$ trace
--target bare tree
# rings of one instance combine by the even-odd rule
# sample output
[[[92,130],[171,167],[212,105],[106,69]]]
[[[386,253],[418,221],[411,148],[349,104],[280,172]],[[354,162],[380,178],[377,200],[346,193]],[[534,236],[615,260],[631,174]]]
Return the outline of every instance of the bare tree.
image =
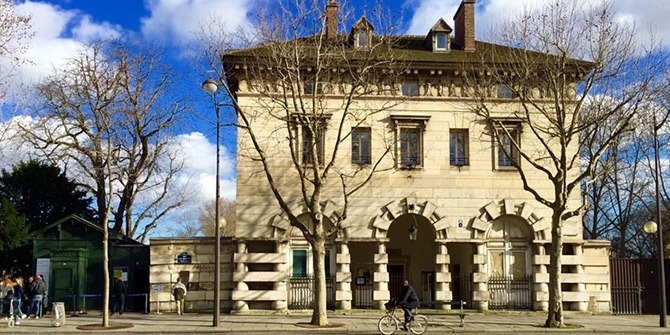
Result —
[[[564,223],[571,218],[579,217],[583,211],[583,203],[580,199],[581,184],[598,180],[596,165],[605,153],[633,128],[631,122],[638,114],[640,105],[650,94],[650,84],[657,68],[640,60],[639,48],[634,43],[634,29],[615,19],[611,3],[595,4],[571,1],[556,0],[535,10],[528,10],[498,29],[501,44],[514,47],[508,53],[491,55],[482,68],[468,72],[474,86],[482,88],[473,92],[479,101],[473,109],[488,125],[500,153],[516,169],[526,191],[533,195],[535,200],[551,209],[551,236],[549,274],[549,301],[546,327],[564,327],[561,284],[561,256],[563,251]],[[496,89],[509,91],[519,104],[515,109],[501,108],[488,93]],[[531,138],[522,145],[518,131],[522,131],[526,139]],[[546,190],[547,179],[552,187]],[[515,128],[509,125],[519,121]]]
[[[315,280],[314,296],[315,302],[311,321],[312,325],[327,325],[325,259],[327,242],[333,239],[346,219],[350,197],[369,183],[375,173],[394,167],[390,155],[395,144],[390,140],[388,131],[372,135],[380,144],[378,157],[364,156],[359,165],[342,158],[346,145],[352,141],[353,132],[383,117],[383,113],[404,101],[394,88],[408,66],[393,52],[394,37],[384,32],[392,32],[394,27],[386,22],[391,17],[379,10],[373,11],[375,37],[372,37],[370,16],[358,20],[358,27],[369,33],[368,38],[357,41],[364,44],[353,47],[348,35],[337,34],[337,26],[347,20],[347,14],[337,16],[337,5],[331,1],[323,12],[323,1],[281,1],[278,12],[271,14],[261,13],[249,39],[241,35],[234,40],[229,36],[209,40],[208,55],[223,56],[223,70],[219,78],[237,116],[239,133],[238,148],[238,176],[274,199],[291,227],[299,230],[311,247]],[[231,49],[240,46],[233,41],[253,42],[240,51]],[[365,99],[371,95],[382,95],[387,99]],[[237,228],[241,225],[241,217],[236,217]],[[220,68],[219,64],[212,62],[213,68]]]
[[[182,168],[183,162],[167,148],[174,130],[184,109],[178,102],[170,101],[166,94],[171,91],[171,71],[161,63],[158,51],[137,49],[138,45],[124,44],[117,41],[108,41],[92,45],[71,61],[69,67],[59,70],[37,87],[44,104],[34,123],[22,125],[26,138],[50,160],[65,165],[69,174],[79,174],[77,178],[96,199],[98,216],[102,219],[108,206],[112,204],[113,230],[142,242],[163,216],[184,202],[188,195],[172,183],[173,179]],[[114,156],[105,155],[106,140],[113,146]],[[113,178],[114,192],[110,197],[109,178]],[[109,174],[104,167],[112,166],[114,173]]]
[[[234,200],[225,198],[221,198],[219,202],[219,211],[222,220],[221,225],[221,236],[234,236],[235,232],[235,214],[236,204]],[[208,202],[200,207],[199,212],[199,224],[198,231],[205,236],[215,236],[215,200]]]
[[[30,16],[18,15],[15,11],[13,0],[0,0],[0,60],[0,89],[0,100],[2,100],[7,91],[8,80],[15,74],[16,68],[18,65],[29,63],[28,59],[23,57],[28,47],[29,40],[35,34],[31,31]]]

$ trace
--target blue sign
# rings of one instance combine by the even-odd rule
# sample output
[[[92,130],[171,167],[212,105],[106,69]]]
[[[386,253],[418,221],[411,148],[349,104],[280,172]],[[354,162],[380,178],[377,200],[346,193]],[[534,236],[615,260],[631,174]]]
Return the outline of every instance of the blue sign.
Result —
[[[187,252],[183,252],[177,256],[177,263],[180,264],[190,264],[191,262],[192,257]]]

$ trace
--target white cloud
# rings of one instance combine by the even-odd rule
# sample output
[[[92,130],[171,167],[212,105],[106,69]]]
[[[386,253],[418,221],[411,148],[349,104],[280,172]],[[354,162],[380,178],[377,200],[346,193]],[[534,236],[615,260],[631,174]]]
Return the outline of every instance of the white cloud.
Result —
[[[199,191],[198,193],[201,201],[215,200],[216,163],[216,144],[210,142],[202,133],[194,132],[194,133],[179,135],[176,139],[176,143],[178,147],[185,164],[181,183],[191,183],[193,188]],[[230,153],[225,147],[221,146],[220,172],[221,192],[221,197],[234,198],[236,190],[234,153]]]
[[[210,21],[210,18],[223,18],[224,26],[220,29],[233,30],[238,27],[246,25],[248,14],[253,6],[255,0],[230,0],[222,1],[200,0],[147,0],[146,4],[150,12],[150,16],[142,19],[142,32],[146,38],[158,40],[164,42],[174,40],[178,43],[191,41],[199,26]]]
[[[107,23],[94,23],[89,16],[76,11],[68,10],[46,3],[27,1],[16,5],[16,13],[24,15],[31,15],[30,23],[35,34],[31,41],[25,57],[33,64],[21,66],[15,82],[12,86],[16,89],[20,83],[29,84],[37,82],[52,72],[54,68],[61,68],[87,43],[97,39],[115,37],[121,35],[121,28]]]

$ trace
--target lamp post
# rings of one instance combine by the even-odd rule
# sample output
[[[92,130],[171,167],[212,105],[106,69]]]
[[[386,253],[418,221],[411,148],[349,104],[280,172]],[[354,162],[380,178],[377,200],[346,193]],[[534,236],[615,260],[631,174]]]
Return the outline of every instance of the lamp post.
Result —
[[[655,187],[656,209],[656,217],[658,224],[653,221],[648,221],[643,225],[643,229],[646,233],[651,234],[658,232],[657,238],[658,240],[658,269],[659,273],[658,277],[659,283],[659,327],[667,327],[666,314],[667,316],[665,280],[664,259],[663,227],[661,218],[660,195],[660,188],[659,175],[661,170],[660,167],[658,132],[659,127],[656,123],[656,118],[654,114],[653,135],[654,139],[655,161]]]
[[[202,85],[202,89],[206,92],[212,95],[215,104],[216,120],[216,180],[215,185],[216,189],[215,196],[215,254],[214,260],[215,264],[214,269],[214,305],[213,326],[218,327],[220,323],[220,280],[221,264],[220,260],[221,246],[221,228],[219,204],[220,202],[220,140],[220,107],[216,95],[218,88],[217,82],[211,78],[208,78]]]

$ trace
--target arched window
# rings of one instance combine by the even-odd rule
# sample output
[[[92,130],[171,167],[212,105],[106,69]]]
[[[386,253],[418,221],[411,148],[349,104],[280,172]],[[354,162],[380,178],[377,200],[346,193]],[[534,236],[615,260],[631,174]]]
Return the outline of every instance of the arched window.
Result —
[[[487,234],[487,240],[489,252],[489,276],[494,277],[523,278],[531,273],[529,242],[531,235],[529,231],[528,226],[521,218],[514,216],[504,216],[495,220]]]

